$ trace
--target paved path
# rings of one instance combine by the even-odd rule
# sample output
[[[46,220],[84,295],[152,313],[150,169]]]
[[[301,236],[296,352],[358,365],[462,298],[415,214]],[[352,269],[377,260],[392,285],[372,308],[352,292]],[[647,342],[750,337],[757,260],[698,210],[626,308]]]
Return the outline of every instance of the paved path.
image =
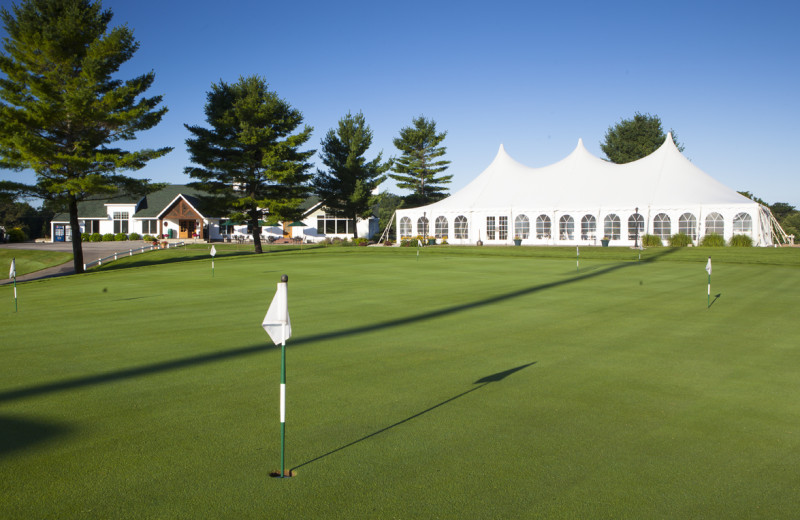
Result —
[[[89,262],[118,253],[126,253],[130,250],[141,248],[146,244],[142,241],[115,241],[113,242],[86,242],[82,243],[84,262]],[[35,272],[17,276],[18,282],[75,274],[72,259],[67,263],[43,269]],[[72,252],[72,242],[38,243],[27,242],[25,243],[16,243],[0,244],[0,249],[23,249],[28,250]],[[9,278],[0,279],[0,286],[14,282]],[[7,276],[7,270],[0,271],[0,276]]]

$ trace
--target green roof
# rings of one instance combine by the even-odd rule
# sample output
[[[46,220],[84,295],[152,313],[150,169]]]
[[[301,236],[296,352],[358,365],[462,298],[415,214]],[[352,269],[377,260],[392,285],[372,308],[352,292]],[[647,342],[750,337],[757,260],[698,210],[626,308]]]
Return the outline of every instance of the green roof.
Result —
[[[155,218],[164,211],[171,202],[177,197],[181,195],[196,209],[202,214],[204,214],[202,200],[199,198],[207,194],[201,190],[196,189],[185,185],[170,185],[160,190],[152,193],[143,198],[138,207],[133,217],[138,218]]]

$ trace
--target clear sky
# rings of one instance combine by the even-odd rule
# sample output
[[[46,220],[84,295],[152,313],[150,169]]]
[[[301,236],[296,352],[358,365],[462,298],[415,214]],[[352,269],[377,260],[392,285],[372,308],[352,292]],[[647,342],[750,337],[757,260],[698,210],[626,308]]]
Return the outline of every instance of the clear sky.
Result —
[[[120,72],[122,80],[153,69],[157,79],[147,95],[162,94],[169,112],[158,126],[127,145],[131,148],[174,146],[174,151],[132,175],[175,184],[191,181],[182,171],[189,163],[184,124],[204,124],[205,95],[214,81],[235,82],[240,76],[261,75],[280,96],[301,111],[314,132],[308,148],[318,149],[321,138],[348,112],[362,111],[375,136],[368,160],[382,150],[384,158],[398,154],[391,140],[419,114],[436,120],[437,128],[448,132],[445,142],[453,180],[451,194],[467,184],[489,165],[502,142],[511,157],[528,166],[543,167],[569,155],[581,137],[589,151],[604,158],[599,146],[608,127],[639,112],[659,115],[666,130],[674,129],[692,163],[733,189],[750,191],[769,203],[785,201],[800,208],[800,166],[796,133],[800,120],[800,3],[791,1],[675,1],[653,2],[546,1],[447,2],[410,0],[398,2],[220,0],[104,0],[103,5],[114,10],[113,25],[128,23],[142,46]],[[0,170],[0,179],[20,178],[19,174]],[[388,183],[381,189],[406,194]]]

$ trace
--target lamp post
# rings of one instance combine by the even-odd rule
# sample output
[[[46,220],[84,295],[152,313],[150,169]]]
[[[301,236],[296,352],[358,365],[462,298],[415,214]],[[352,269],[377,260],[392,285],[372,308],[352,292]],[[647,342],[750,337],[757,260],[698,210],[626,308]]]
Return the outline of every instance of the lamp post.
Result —
[[[639,221],[638,218],[638,207],[635,207],[635,248],[638,248]]]

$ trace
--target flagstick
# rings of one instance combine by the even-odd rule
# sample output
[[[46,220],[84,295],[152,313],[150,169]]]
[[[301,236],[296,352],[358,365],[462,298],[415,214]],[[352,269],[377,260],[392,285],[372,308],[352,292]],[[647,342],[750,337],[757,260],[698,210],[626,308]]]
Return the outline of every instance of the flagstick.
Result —
[[[281,347],[281,373],[280,396],[280,411],[281,433],[281,478],[285,478],[285,405],[286,370],[285,357],[285,322],[282,326],[283,336],[284,338]]]
[[[14,292],[15,308],[15,312],[18,312],[17,290],[16,283],[16,276],[14,276]]]
[[[579,272],[579,246],[576,246],[576,272]]]
[[[711,281],[710,283],[711,276],[709,273],[708,278],[708,295],[707,299],[708,301],[707,305],[707,309],[710,308],[710,289]]]
[[[214,261],[212,257],[212,279],[214,276]]]

